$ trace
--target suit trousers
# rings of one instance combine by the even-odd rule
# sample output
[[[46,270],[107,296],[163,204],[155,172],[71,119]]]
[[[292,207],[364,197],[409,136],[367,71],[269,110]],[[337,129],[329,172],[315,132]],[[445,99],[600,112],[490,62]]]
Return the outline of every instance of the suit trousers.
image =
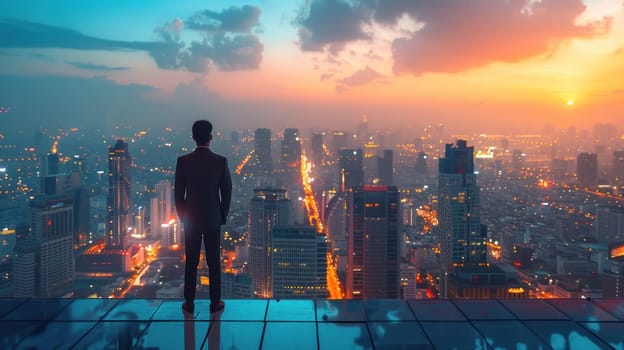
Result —
[[[200,230],[191,228],[185,231],[185,252],[186,256],[184,288],[184,299],[191,302],[195,299],[197,279],[197,270],[199,262],[202,238],[204,243],[205,255],[207,264],[209,271],[209,289],[211,302],[216,303],[221,300],[221,273],[220,242],[221,234],[220,225],[215,228]]]

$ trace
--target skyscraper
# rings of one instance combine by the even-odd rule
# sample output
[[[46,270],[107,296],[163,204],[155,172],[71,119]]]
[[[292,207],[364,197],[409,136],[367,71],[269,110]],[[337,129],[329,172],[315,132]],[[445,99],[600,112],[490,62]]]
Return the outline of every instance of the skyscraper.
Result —
[[[313,135],[312,133],[311,144],[311,153],[312,157],[311,158],[313,162],[316,166],[320,166],[322,164],[323,158],[323,134],[321,133],[314,133]]]
[[[108,248],[116,248],[125,249],[127,246],[127,230],[132,222],[132,216],[130,196],[131,194],[131,158],[128,149],[128,144],[122,139],[118,139],[114,147],[110,147],[108,152],[109,178],[108,215],[109,215],[106,233],[106,240]]]
[[[59,165],[60,161],[58,153],[57,154],[56,141],[51,151],[52,152],[47,155],[46,163],[47,163],[45,175],[51,175],[58,174],[59,172]]]
[[[34,280],[33,288],[34,296],[49,297],[60,297],[72,292],[74,275],[73,236],[73,208],[72,199],[64,196],[41,196],[31,200],[30,205],[31,228],[32,234],[30,248],[20,258],[18,269],[24,271],[31,270],[29,274]],[[29,266],[33,265],[32,257],[34,259],[34,272]],[[21,285],[32,285],[24,281]],[[32,258],[24,260],[28,255]]]
[[[249,207],[250,257],[249,266],[252,283],[255,296],[261,298],[268,298],[272,296],[272,233],[274,227],[289,225],[290,200],[286,198],[286,190],[282,189],[268,188],[254,189],[254,197],[250,200]]]
[[[258,172],[265,173],[270,173],[273,169],[271,153],[271,129],[260,128],[255,130],[254,137],[254,143],[255,165]]]
[[[142,205],[137,208],[137,214],[136,212],[134,224],[135,235],[140,238],[145,238],[145,209]]]
[[[439,207],[438,216],[440,237],[441,263],[443,269],[452,271],[452,267],[474,265],[478,266],[487,264],[486,231],[482,228],[480,218],[480,189],[477,185],[477,179],[474,169],[473,147],[467,147],[466,141],[458,140],[456,145],[446,144],[445,157],[439,160]]]
[[[577,176],[579,185],[586,187],[590,187],[597,184],[598,176],[598,161],[596,153],[580,153],[577,157]]]
[[[619,185],[624,185],[624,151],[613,151],[613,162],[612,166],[613,172],[614,184]]]
[[[348,136],[345,132],[341,131],[334,131],[332,134],[332,152],[334,153],[334,157],[342,150],[348,148],[349,141]]]
[[[325,235],[318,234],[314,228],[307,226],[283,226],[273,228],[272,284],[273,298],[305,298],[309,299],[326,298],[328,294],[327,289],[327,241]]]
[[[300,171],[301,153],[301,144],[297,128],[287,128],[284,132],[284,137],[281,144],[280,164],[283,171],[290,173],[295,172],[295,173]]]
[[[427,155],[424,151],[420,151],[417,156],[415,166],[415,172],[418,174],[426,175],[428,171],[427,162]]]
[[[348,298],[359,299],[382,298],[400,298],[400,273],[399,256],[400,252],[399,239],[399,198],[397,186],[376,186],[366,185],[353,187],[349,195],[348,214],[348,255],[346,292]]]
[[[346,192],[354,186],[360,186],[364,184],[363,157],[363,153],[362,149],[344,149],[339,152],[339,183],[341,192]]]
[[[151,204],[156,206],[156,210],[152,209],[152,215],[155,215],[150,219],[156,222],[151,227],[159,232],[157,233],[152,232],[152,237],[160,239],[164,242],[168,242],[171,240],[167,237],[170,233],[170,230],[161,225],[168,224],[172,217],[171,183],[167,181],[159,181],[155,186],[155,199]],[[162,245],[164,249],[166,246]]]
[[[378,177],[381,185],[393,185],[393,150],[384,150],[383,157],[377,157],[377,165]]]

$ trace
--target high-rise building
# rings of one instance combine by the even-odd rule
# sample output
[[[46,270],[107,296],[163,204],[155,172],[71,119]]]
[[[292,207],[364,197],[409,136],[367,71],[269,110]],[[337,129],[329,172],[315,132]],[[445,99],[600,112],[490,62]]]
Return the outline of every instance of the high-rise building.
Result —
[[[273,169],[271,151],[271,130],[264,128],[260,128],[255,130],[254,137],[254,143],[255,165],[257,170],[262,173],[271,173]]]
[[[363,158],[363,153],[362,149],[344,149],[339,152],[339,183],[341,192],[346,192],[354,186],[362,186],[364,183]]]
[[[418,174],[426,175],[428,171],[427,162],[427,158],[428,158],[426,153],[422,151],[420,151],[417,156],[416,162],[415,165],[415,172]]]
[[[282,171],[289,173],[297,173],[300,171],[301,157],[301,143],[298,132],[298,129],[294,128],[287,128],[284,132],[284,137],[281,144],[280,164]]]
[[[336,156],[341,150],[347,149],[349,146],[349,139],[347,133],[346,133],[342,131],[334,131],[332,134],[332,150]]]
[[[73,228],[74,244],[78,246],[86,244],[88,233],[90,228],[89,195],[88,191],[83,184],[83,173],[76,171],[71,173],[60,173],[47,175],[41,177],[41,194],[49,196],[64,196],[68,198],[72,198],[73,206],[73,215],[74,221]]]
[[[325,235],[318,234],[314,228],[307,226],[283,226],[273,228],[272,241],[273,246],[272,263],[272,282],[273,298],[304,298],[308,299],[327,298],[328,294],[327,287],[327,241]]]
[[[159,232],[157,233],[152,232],[152,237],[160,239],[164,242],[168,242],[170,238],[164,237],[169,235],[170,230],[164,228],[163,224],[169,224],[170,220],[173,219],[172,212],[171,185],[169,181],[159,181],[155,186],[155,199],[157,200],[151,202],[152,205],[156,204],[156,210],[152,209],[152,217],[151,219],[153,222],[151,227]]]
[[[400,266],[399,261],[400,255],[399,232],[399,197],[397,187],[393,186],[355,186],[349,194],[348,210],[348,255],[346,292],[348,298],[359,299],[382,298],[400,298]]]
[[[0,229],[0,297],[8,297],[13,296],[13,285],[14,275],[13,271],[14,255],[14,250],[16,243],[16,230],[5,227]]]
[[[249,252],[250,256],[249,267],[253,287],[254,295],[260,298],[270,298],[272,295],[272,254],[273,250],[272,239],[272,233],[274,227],[284,226],[289,224],[290,201],[286,196],[286,190],[273,188],[254,189],[254,197],[250,200],[249,207]]]
[[[127,248],[127,231],[132,222],[131,199],[131,158],[128,149],[128,144],[122,139],[117,139],[115,146],[108,149],[109,181],[108,212],[108,222],[106,230],[106,239],[107,247],[112,248],[123,249]]]
[[[480,223],[480,189],[477,185],[477,179],[474,169],[473,147],[467,147],[466,141],[458,140],[456,145],[446,144],[445,157],[439,160],[439,206],[438,217],[440,237],[441,263],[443,269],[450,270],[457,266],[481,266],[487,264],[487,250],[486,239],[487,233]]]
[[[145,209],[142,205],[137,208],[137,212],[134,219],[134,232],[137,238],[145,238]]]
[[[614,180],[614,184],[619,185],[624,185],[624,151],[613,151],[613,158],[612,171]]]
[[[175,248],[181,244],[181,237],[180,226],[175,219],[171,219],[170,221],[165,223],[161,224],[161,246],[164,250],[164,248]]]
[[[393,185],[393,150],[384,150],[383,157],[377,157],[377,165],[378,177],[380,181],[379,184],[388,186]]]
[[[598,176],[598,163],[597,154],[593,153],[580,153],[577,157],[577,174],[578,182],[581,186],[588,187],[593,186],[597,184]]]
[[[323,145],[323,133],[313,133],[311,139],[311,159],[316,166],[320,166],[323,161],[323,152],[324,154]]]
[[[26,280],[19,283],[23,286],[30,285],[34,286],[34,296],[47,297],[60,297],[65,296],[72,292],[74,276],[73,233],[73,206],[72,199],[65,196],[42,196],[33,198],[30,203],[30,227],[32,231],[31,243],[25,249],[19,248],[23,253],[18,259],[17,269],[25,272],[31,270],[34,257],[34,272],[26,274],[34,279],[34,283]]]

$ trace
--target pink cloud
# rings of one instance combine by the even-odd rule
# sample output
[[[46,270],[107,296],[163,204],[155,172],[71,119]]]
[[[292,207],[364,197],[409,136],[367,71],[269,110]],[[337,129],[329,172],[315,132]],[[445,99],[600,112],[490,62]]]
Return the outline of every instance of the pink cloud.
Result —
[[[606,18],[599,22],[580,24],[575,22],[576,18],[585,11],[585,5],[579,0],[544,0],[535,3],[528,9],[526,0],[486,0],[476,1],[454,0],[438,0],[408,3],[403,3],[405,12],[417,20],[424,23],[424,28],[407,37],[395,39],[392,46],[395,73],[409,73],[418,75],[427,72],[457,72],[480,66],[495,61],[514,62],[538,55],[551,52],[572,38],[589,38],[606,33],[610,29],[611,18]]]

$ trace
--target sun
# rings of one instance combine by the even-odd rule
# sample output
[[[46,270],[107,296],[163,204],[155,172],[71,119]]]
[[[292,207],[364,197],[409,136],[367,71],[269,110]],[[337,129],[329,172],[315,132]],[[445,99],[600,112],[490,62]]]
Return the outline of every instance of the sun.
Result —
[[[568,101],[567,99],[566,105],[570,107],[574,105],[574,100],[570,99]]]

